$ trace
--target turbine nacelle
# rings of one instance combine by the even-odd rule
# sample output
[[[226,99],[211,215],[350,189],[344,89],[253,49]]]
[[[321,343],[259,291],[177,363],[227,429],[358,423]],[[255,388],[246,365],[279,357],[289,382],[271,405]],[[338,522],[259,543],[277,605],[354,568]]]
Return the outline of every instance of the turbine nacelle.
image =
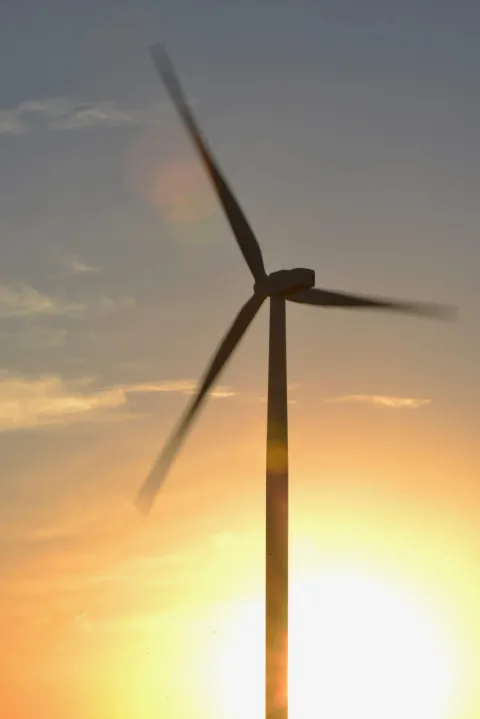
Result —
[[[266,296],[279,295],[286,296],[300,292],[314,287],[315,283],[315,272],[307,268],[295,268],[291,269],[277,271],[265,276],[254,284],[254,293]]]

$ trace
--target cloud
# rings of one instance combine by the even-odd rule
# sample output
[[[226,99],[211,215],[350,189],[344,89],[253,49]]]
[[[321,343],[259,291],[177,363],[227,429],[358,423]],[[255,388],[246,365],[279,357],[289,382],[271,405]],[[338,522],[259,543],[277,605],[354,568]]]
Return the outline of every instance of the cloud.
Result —
[[[19,283],[12,285],[0,285],[0,319],[22,318],[36,316],[56,316],[79,317],[84,316],[90,312],[96,316],[103,315],[132,308],[136,303],[135,298],[128,297],[111,298],[103,295],[84,303],[73,303],[61,298],[57,298],[40,292],[34,288],[23,283]]]
[[[154,393],[159,392],[163,392],[168,393],[175,392],[188,395],[194,394],[198,386],[198,382],[193,380],[174,380],[166,381],[154,384],[134,385],[126,388],[126,392],[133,392],[137,393],[144,392]],[[220,385],[210,392],[210,396],[216,398],[225,398],[235,396],[236,392],[232,390],[229,386],[222,386]]]
[[[7,377],[0,380],[0,431],[8,431],[35,427],[53,424],[63,421],[79,419],[92,412],[102,409],[109,409],[121,406],[125,403],[125,393],[120,389],[111,389],[98,392],[83,392],[73,386],[69,386],[56,376],[48,376],[37,379],[27,379],[20,377]]]
[[[210,396],[214,398],[226,398],[231,397],[236,395],[236,392],[229,387],[224,387],[220,386],[210,392]]]
[[[66,97],[24,101],[15,107],[0,110],[0,135],[20,136],[40,131],[48,131],[55,130],[60,131],[77,130],[95,127],[131,126],[140,122],[137,114],[118,108],[115,102],[109,100],[91,101],[80,101]]]
[[[127,391],[139,393],[149,392],[148,393],[164,392],[169,393],[176,392],[184,394],[190,394],[195,390],[196,384],[194,380],[186,379],[182,379],[180,380],[169,380],[157,383],[150,384],[130,385],[127,387]]]
[[[59,377],[53,375],[31,378],[0,373],[0,432],[4,432],[60,424],[67,424],[81,421],[114,419],[116,415],[112,411],[124,407],[128,403],[128,395],[138,393],[175,392],[190,394],[194,383],[189,380],[179,380],[157,383],[116,386],[99,389],[93,389],[93,379],[85,378],[70,382],[66,382]],[[212,397],[232,396],[235,392],[225,389],[212,393]]]
[[[83,306],[76,304],[70,304],[41,293],[34,288],[22,283],[18,283],[14,285],[0,285],[0,319],[38,315],[67,315],[71,316],[83,312]]]
[[[0,110],[0,135],[9,135],[16,136],[24,134],[24,126],[19,116],[15,112],[8,110]]]
[[[333,403],[348,403],[367,404],[382,407],[397,409],[405,408],[410,409],[416,409],[431,403],[431,399],[421,398],[413,398],[395,397],[379,395],[365,395],[359,394],[357,395],[346,395],[327,399],[326,402]]]
[[[70,256],[59,260],[64,269],[62,276],[67,276],[87,274],[96,274],[100,272],[101,268],[97,266],[90,265],[75,256]]]
[[[57,119],[54,119],[50,125],[51,129],[64,130],[70,130],[81,129],[96,126],[110,126],[129,125],[136,124],[137,120],[131,113],[117,108],[114,102],[110,101],[100,101],[98,102],[86,102],[74,104],[69,110],[70,111]]]

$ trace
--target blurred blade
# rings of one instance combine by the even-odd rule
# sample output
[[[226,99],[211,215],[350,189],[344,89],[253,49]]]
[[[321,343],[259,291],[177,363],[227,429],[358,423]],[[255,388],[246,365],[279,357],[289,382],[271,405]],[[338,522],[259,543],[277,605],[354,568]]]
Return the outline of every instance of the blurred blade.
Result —
[[[243,255],[255,279],[260,279],[265,276],[265,269],[262,254],[258,242],[239,205],[221,173],[202,135],[184,94],[169,57],[163,45],[157,44],[151,50],[153,61],[187,130],[203,161],[205,167],[215,188]]]
[[[314,288],[299,293],[287,296],[290,301],[314,306],[348,308],[365,308],[386,310],[415,315],[440,319],[455,319],[457,315],[456,308],[427,303],[399,301],[385,298],[379,298],[335,292]]]
[[[228,332],[220,344],[212,361],[195,396],[187,408],[182,418],[153,467],[138,494],[135,503],[139,510],[147,514],[152,506],[154,499],[180,447],[210,388],[224,367],[266,298],[260,295],[253,295],[241,309]]]

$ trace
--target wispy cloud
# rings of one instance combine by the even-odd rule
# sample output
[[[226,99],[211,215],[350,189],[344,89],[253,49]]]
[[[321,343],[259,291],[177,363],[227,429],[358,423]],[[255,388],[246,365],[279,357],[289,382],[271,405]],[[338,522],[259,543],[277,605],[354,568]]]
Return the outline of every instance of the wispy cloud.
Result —
[[[219,386],[210,392],[210,396],[214,398],[226,398],[235,396],[236,392],[229,387],[225,386]]]
[[[69,303],[49,296],[38,291],[32,287],[22,283],[18,283],[14,285],[0,285],[0,319],[40,315],[73,315],[81,313],[84,309],[81,305]]]
[[[59,260],[59,263],[62,267],[62,277],[68,276],[88,274],[96,274],[102,271],[100,267],[88,264],[76,256],[72,255]]]
[[[348,395],[330,398],[325,402],[334,403],[349,403],[364,404],[395,409],[416,409],[431,403],[431,400],[426,398],[416,398],[396,397],[380,395],[370,395],[357,394],[353,395]]]
[[[54,376],[48,376],[35,379],[28,379],[20,377],[8,377],[0,380],[0,431],[8,431],[49,425],[64,421],[78,420],[95,411],[122,406],[125,402],[125,393],[120,389],[115,388],[98,392],[82,392],[80,387],[69,386],[58,377]]]
[[[173,393],[190,394],[194,391],[196,384],[194,380],[186,379],[182,379],[178,380],[168,380],[161,382],[147,384],[133,385],[127,386],[127,391],[139,393],[158,393],[156,392]]]
[[[66,424],[94,419],[99,420],[111,419],[115,417],[112,411],[126,406],[129,394],[165,392],[176,392],[190,394],[194,383],[189,380],[179,380],[155,383],[118,386],[97,389],[93,388],[93,379],[83,378],[73,382],[67,382],[54,375],[35,378],[11,375],[7,374],[0,374],[0,431],[4,432],[62,423]],[[212,397],[233,396],[234,392],[225,388],[219,388],[219,391],[212,393]]]
[[[109,100],[89,101],[80,101],[66,97],[40,99],[25,101],[12,108],[0,109],[0,135],[18,136],[46,130],[77,130],[95,127],[104,127],[125,126],[137,124],[139,119],[136,113],[119,108],[115,102]]]
[[[119,310],[131,309],[135,304],[135,299],[131,297],[112,298],[104,295],[82,303],[70,302],[63,298],[54,297],[40,292],[34,288],[23,283],[18,283],[11,285],[0,285],[0,319],[18,318],[40,316],[53,316],[80,317],[92,312],[96,315],[107,315]]]
[[[198,386],[198,382],[190,379],[184,380],[171,380],[153,384],[135,385],[127,386],[125,391],[134,393],[145,392],[154,393],[158,392],[171,393],[179,393],[189,395],[194,394]],[[216,398],[225,398],[235,396],[236,392],[230,387],[220,385],[210,392],[210,396]]]

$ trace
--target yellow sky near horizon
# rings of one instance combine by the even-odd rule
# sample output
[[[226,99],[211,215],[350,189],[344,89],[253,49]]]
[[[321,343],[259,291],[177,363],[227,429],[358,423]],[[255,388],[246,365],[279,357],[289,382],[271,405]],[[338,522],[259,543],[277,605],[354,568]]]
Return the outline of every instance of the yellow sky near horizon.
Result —
[[[67,715],[75,719],[93,715],[106,719],[169,717],[225,717],[229,701],[235,702],[235,669],[222,679],[222,666],[250,665],[249,652],[258,659],[261,643],[264,544],[263,473],[265,417],[263,405],[230,417],[235,432],[219,444],[204,444],[227,407],[221,400],[195,429],[148,521],[136,514],[130,502],[151,451],[156,432],[119,425],[101,430],[102,441],[70,466],[69,487],[64,486],[55,500],[69,461],[67,454],[57,463],[47,462],[35,480],[39,501],[27,510],[21,523],[12,515],[11,555],[2,575],[2,635],[9,652],[2,651],[2,702],[12,716],[30,717],[36,705],[38,718]],[[407,426],[380,430],[376,423],[389,424],[388,413],[408,412],[418,432],[419,413],[428,409],[352,408],[353,417],[337,416],[319,442],[316,431],[299,432],[299,406],[308,414],[300,389],[296,391],[300,405],[291,406],[291,590],[294,597],[302,581],[317,582],[318,615],[310,604],[310,631],[323,632],[322,602],[332,571],[343,573],[348,586],[342,600],[355,606],[357,589],[395,621],[396,602],[402,619],[401,601],[381,600],[382,590],[392,584],[419,596],[439,626],[454,638],[457,661],[466,677],[462,693],[473,703],[480,663],[480,589],[476,578],[479,541],[476,527],[480,498],[474,487],[475,468],[447,456],[451,448],[437,445],[441,433],[429,427],[430,444],[412,443],[410,457],[404,456],[403,440],[415,432]],[[304,662],[315,662],[318,654],[305,644],[305,631],[292,629],[294,677]],[[243,691],[259,699],[258,672],[249,671]],[[469,718],[468,707],[461,714],[431,713],[431,719]],[[415,633],[419,636],[419,656],[430,656],[421,642],[421,622],[410,639],[415,654]],[[375,617],[366,616],[351,626],[372,622],[372,642],[375,647]],[[359,431],[345,444],[345,432],[354,420]],[[365,591],[354,577],[375,577]],[[297,708],[301,680],[292,688]],[[358,641],[353,632],[350,639],[358,657]],[[376,439],[384,441],[371,456]],[[454,464],[459,468],[458,477],[451,477]],[[245,620],[248,606],[254,619]],[[40,486],[48,498],[41,500]]]

